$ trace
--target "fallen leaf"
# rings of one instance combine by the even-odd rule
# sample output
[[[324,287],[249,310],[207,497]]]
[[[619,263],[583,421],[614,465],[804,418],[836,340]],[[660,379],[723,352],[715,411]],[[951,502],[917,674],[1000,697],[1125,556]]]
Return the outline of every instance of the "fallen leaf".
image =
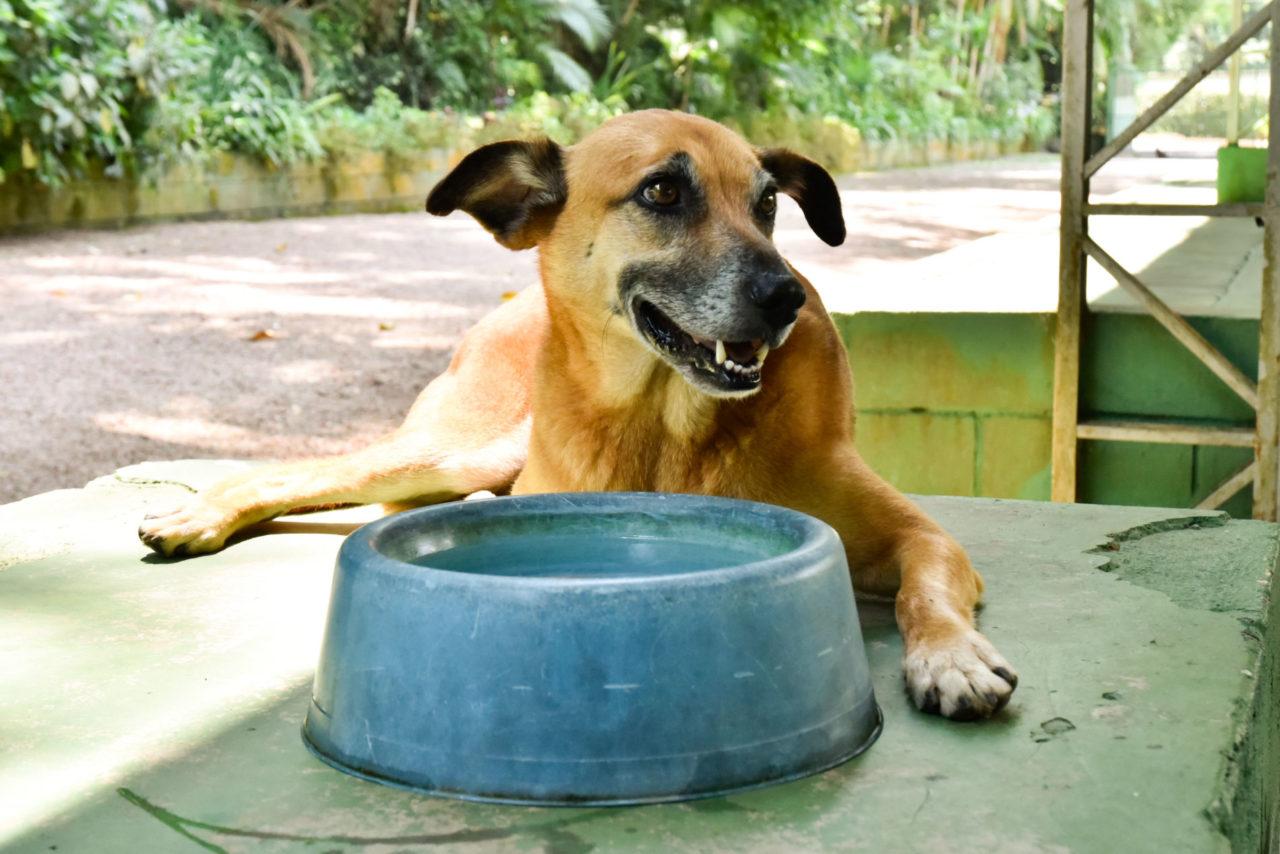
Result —
[[[395,324],[390,322],[380,322],[378,325],[378,329],[381,331],[390,331],[395,328]]]
[[[262,329],[255,332],[246,339],[251,342],[275,339],[278,335],[274,332],[267,329]]]
[[[56,298],[62,298],[67,296],[67,291],[60,289],[56,289],[49,291],[49,295]]]
[[[277,253],[282,253],[286,251],[287,247],[287,242],[282,242],[276,246],[274,251]]]
[[[514,291],[507,291],[502,293],[501,297],[502,301],[508,301],[512,299],[517,296],[518,292]]]

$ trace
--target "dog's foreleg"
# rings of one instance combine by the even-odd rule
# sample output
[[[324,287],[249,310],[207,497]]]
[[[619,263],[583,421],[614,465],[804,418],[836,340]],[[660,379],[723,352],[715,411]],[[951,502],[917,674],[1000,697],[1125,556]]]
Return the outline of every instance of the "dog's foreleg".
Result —
[[[1017,683],[1017,674],[986,637],[974,628],[974,611],[984,585],[961,546],[922,516],[923,523],[900,532],[894,555],[900,583],[895,599],[895,615],[904,640],[905,653],[903,665],[907,690],[918,708],[962,720],[991,716],[1007,703]]]
[[[196,555],[220,550],[234,533],[250,525],[288,513],[294,509],[314,506],[409,502],[427,503],[455,499],[479,490],[506,488],[520,471],[527,449],[527,426],[477,449],[451,449],[424,433],[396,433],[354,453],[327,458],[262,466],[226,479],[197,494],[173,510],[147,516],[139,529],[139,536],[146,545],[164,556]]]
[[[991,716],[1007,703],[1017,683],[1016,671],[975,627],[974,612],[983,590],[982,579],[972,566],[963,548],[915,505],[877,476],[851,451],[823,468],[836,475],[837,483],[827,483],[813,512],[837,528],[846,546],[856,588],[874,593],[894,593],[896,619],[904,641],[903,667],[907,691],[919,709],[962,720]]]

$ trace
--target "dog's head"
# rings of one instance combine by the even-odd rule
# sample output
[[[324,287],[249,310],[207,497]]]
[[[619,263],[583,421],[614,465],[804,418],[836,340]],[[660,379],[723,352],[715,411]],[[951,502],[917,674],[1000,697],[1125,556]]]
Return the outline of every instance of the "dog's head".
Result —
[[[557,301],[606,320],[609,315],[624,317],[630,334],[705,394],[742,397],[760,388],[765,355],[785,341],[805,300],[805,290],[772,244],[772,233],[779,191],[796,199],[814,233],[833,246],[846,236],[837,189],[829,174],[814,162],[784,149],[758,150],[719,123],[681,113],[651,110],[616,118],[566,150],[549,141],[494,143],[471,153],[432,190],[426,210],[439,216],[460,209],[470,213],[504,245],[517,250],[539,245],[544,285]]]

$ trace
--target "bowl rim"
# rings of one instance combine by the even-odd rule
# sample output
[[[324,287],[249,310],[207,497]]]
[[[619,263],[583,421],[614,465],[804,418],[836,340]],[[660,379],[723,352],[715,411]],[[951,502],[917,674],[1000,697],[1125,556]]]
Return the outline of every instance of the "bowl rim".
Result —
[[[809,514],[781,506],[735,498],[671,492],[574,492],[503,496],[473,501],[454,501],[401,511],[363,525],[345,539],[339,551],[338,566],[359,564],[360,569],[415,580],[429,579],[435,585],[467,587],[485,586],[511,590],[567,590],[634,589],[654,587],[718,585],[785,575],[797,579],[825,570],[833,552],[843,561],[844,547],[834,528]],[[783,553],[725,567],[645,575],[597,577],[502,575],[423,566],[391,557],[378,548],[377,541],[393,530],[433,517],[473,516],[483,512],[482,507],[499,508],[507,516],[533,510],[581,514],[593,512],[644,512],[656,502],[678,515],[700,509],[693,505],[717,505],[723,510],[737,509],[782,519],[800,532],[799,544]]]

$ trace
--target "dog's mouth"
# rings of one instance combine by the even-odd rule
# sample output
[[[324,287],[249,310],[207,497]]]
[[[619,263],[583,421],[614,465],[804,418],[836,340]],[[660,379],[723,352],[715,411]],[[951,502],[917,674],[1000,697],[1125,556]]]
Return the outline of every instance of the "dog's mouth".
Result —
[[[730,393],[752,392],[761,385],[762,367],[770,346],[762,339],[729,341],[699,337],[685,330],[653,304],[638,298],[633,304],[633,314],[638,328],[644,337],[673,365],[682,370],[701,385],[715,391]]]

